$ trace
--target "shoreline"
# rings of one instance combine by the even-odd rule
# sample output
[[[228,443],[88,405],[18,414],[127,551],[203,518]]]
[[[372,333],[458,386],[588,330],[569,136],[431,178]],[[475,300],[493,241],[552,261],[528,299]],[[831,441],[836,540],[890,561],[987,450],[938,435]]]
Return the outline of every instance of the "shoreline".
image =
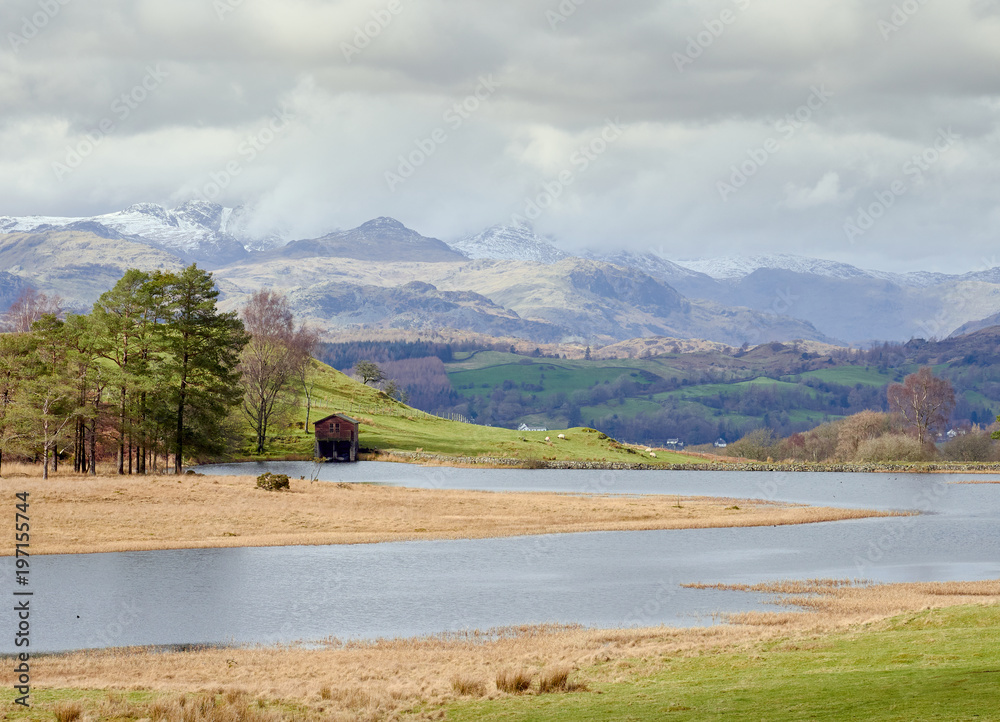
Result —
[[[868,462],[805,462],[709,461],[687,464],[662,464],[635,462],[610,462],[575,460],[558,460],[520,459],[508,457],[468,456],[451,456],[422,452],[392,451],[364,453],[359,457],[359,461],[374,461],[386,463],[406,463],[424,466],[449,466],[460,468],[587,470],[654,471],[711,471],[800,473],[804,472],[827,473],[913,473],[936,474],[1000,474],[1000,462],[922,462],[916,463]],[[286,459],[256,460],[257,461],[282,461]]]

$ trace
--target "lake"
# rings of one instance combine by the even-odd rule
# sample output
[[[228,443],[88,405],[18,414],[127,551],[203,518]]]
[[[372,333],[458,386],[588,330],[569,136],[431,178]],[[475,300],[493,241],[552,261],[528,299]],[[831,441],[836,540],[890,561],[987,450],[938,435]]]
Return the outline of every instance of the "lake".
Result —
[[[727,496],[839,506],[922,510],[919,517],[857,520],[783,527],[587,533],[500,539],[409,542],[352,546],[184,550],[34,557],[32,561],[32,652],[111,646],[314,642],[331,637],[343,639],[410,636],[523,624],[564,623],[599,627],[714,624],[722,613],[766,608],[764,595],[680,588],[687,582],[746,582],[823,577],[862,578],[883,582],[973,580],[1000,578],[1000,486],[952,484],[960,479],[1000,479],[959,475],[456,469],[367,462],[351,464],[277,463],[203,466],[205,474],[260,474],[265,470],[309,478],[318,470],[323,481],[371,482],[428,488]],[[3,652],[14,652],[10,633],[0,643]]]

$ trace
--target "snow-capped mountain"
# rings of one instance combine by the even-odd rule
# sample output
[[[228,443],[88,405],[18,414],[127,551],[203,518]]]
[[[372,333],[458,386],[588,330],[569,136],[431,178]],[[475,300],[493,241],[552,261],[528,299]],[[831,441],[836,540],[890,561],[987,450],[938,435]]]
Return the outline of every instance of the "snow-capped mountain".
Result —
[[[548,264],[555,263],[569,256],[547,240],[537,235],[531,227],[526,225],[495,225],[476,235],[448,244],[469,259],[491,259],[527,261]]]
[[[273,235],[257,236],[249,232],[250,214],[244,206],[234,209],[204,201],[189,201],[171,210],[155,203],[137,203],[121,211],[85,218],[34,216],[16,218],[6,217],[0,218],[0,232],[11,233],[58,229],[90,231],[104,237],[120,237],[138,241],[178,254],[184,259],[219,265],[245,257],[248,250],[257,250],[282,244],[282,240]]]
[[[683,259],[676,261],[683,267],[703,273],[716,279],[729,281],[742,279],[759,270],[780,270],[819,276],[832,279],[849,280],[856,279],[889,281],[899,286],[921,288],[940,284],[958,278],[947,274],[928,272],[897,273],[862,269],[849,264],[828,260],[800,256],[792,254],[769,254],[746,256],[729,256],[713,258]]]
[[[789,254],[771,254],[747,256],[729,256],[713,258],[681,259],[676,262],[689,269],[703,273],[717,279],[736,279],[745,277],[761,269],[774,270],[784,270],[806,274],[818,275],[830,278],[848,279],[853,278],[872,278],[871,273],[851,265],[828,260],[805,257]]]

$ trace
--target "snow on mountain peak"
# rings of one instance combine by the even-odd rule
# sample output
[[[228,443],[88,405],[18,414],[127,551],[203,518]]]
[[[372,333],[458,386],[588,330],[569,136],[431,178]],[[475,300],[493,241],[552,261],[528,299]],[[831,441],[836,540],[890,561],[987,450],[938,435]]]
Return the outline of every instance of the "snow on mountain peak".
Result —
[[[454,249],[471,259],[494,259],[528,261],[549,264],[554,263],[566,258],[568,254],[559,249],[547,240],[537,235],[530,225],[519,224],[515,225],[495,225],[475,235],[449,244]]]
[[[745,277],[758,270],[764,269],[793,271],[793,272],[845,279],[849,278],[870,277],[869,273],[850,265],[826,260],[803,257],[790,254],[771,254],[748,256],[730,256],[714,258],[690,259],[681,259],[676,262],[689,269],[701,272],[718,279],[736,279]]]

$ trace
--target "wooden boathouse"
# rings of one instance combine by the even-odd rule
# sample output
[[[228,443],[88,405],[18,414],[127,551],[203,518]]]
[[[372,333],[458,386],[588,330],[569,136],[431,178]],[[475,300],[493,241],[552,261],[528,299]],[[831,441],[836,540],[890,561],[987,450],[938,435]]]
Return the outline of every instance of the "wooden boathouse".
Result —
[[[359,429],[359,421],[343,414],[334,414],[315,422],[315,441],[314,454],[316,458],[321,458],[331,461],[346,461],[353,462],[357,460],[359,445],[358,435]]]

